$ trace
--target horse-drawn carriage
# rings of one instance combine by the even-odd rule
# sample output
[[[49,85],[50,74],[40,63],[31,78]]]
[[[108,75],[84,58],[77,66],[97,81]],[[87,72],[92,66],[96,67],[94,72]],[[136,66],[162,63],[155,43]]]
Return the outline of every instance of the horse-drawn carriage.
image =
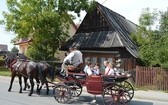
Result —
[[[89,76],[83,73],[70,73],[69,72],[68,77],[64,78],[66,77],[59,75],[58,78],[60,80],[64,83],[63,84],[57,85],[54,88],[54,96],[56,100],[60,103],[67,103],[71,98],[72,97],[77,97],[81,95],[83,88],[83,86],[86,86],[86,89],[88,93],[95,95],[102,95],[102,99],[105,105],[111,105],[117,103],[125,104],[126,103],[131,101],[134,95],[134,90],[132,85],[127,81],[126,80],[131,76],[127,74],[118,75],[114,76],[106,75],[102,75],[96,76],[98,75],[93,75]]]
[[[129,82],[125,81],[130,77],[130,75],[124,74],[114,76],[100,75],[99,76],[93,75],[89,76],[83,73],[80,73],[72,72],[73,70],[72,69],[70,74],[70,71],[68,75],[69,76],[64,76],[59,72],[57,76],[58,79],[62,81],[62,83],[57,84],[53,83],[54,85],[54,91],[53,89],[55,99],[60,103],[67,103],[71,98],[72,97],[77,97],[81,95],[83,88],[83,86],[85,86],[87,90],[88,93],[95,95],[102,95],[102,98],[105,105],[119,103],[124,104],[128,102],[133,98],[134,94],[134,90],[132,86]],[[31,72],[29,74],[25,74],[23,73],[27,70],[29,70],[29,68],[25,69],[21,69],[21,66],[19,66],[19,70],[16,71],[12,69],[11,70],[12,76],[10,86],[8,90],[9,91],[11,91],[13,81],[15,76],[19,76],[20,92],[19,90],[20,94],[22,91],[21,76],[28,78],[29,78],[31,85],[31,90],[29,94],[30,97],[33,92],[33,86],[34,88],[33,78],[34,77],[32,77],[36,71],[36,68],[37,66],[40,71],[40,73],[43,73],[51,69],[46,63],[38,63],[24,62],[21,64],[26,65],[23,68],[31,66],[32,69],[33,66],[36,67],[32,70],[31,70],[33,75],[30,74]],[[5,60],[6,62],[9,66],[11,69],[11,64],[12,64],[17,61],[14,59],[9,59],[9,57],[6,57]],[[40,80],[45,80],[46,75],[42,74],[41,76],[44,77]],[[47,94],[48,94],[49,89],[48,88],[47,82],[46,81],[47,89],[46,95]],[[39,75],[37,74],[34,78],[39,79],[37,76]],[[25,89],[27,80],[26,78],[25,85]],[[39,93],[40,91],[37,87],[38,91]],[[44,68],[46,65],[46,69]],[[79,72],[80,70],[76,71]],[[35,65],[31,65],[34,64],[36,64]],[[41,70],[39,69],[40,67],[41,69]]]

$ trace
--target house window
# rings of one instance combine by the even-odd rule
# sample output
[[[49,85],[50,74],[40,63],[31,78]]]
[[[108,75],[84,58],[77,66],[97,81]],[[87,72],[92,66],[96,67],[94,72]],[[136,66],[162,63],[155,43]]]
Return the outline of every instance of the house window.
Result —
[[[103,72],[104,72],[105,68],[104,65],[104,61],[107,59],[103,58],[100,58],[100,63],[99,61],[100,65],[100,71]]]
[[[99,63],[97,61],[97,57],[93,57],[92,56],[91,61],[93,64]]]
[[[85,59],[84,57],[84,63],[87,63],[85,62],[90,61],[90,57],[86,57]]]
[[[113,62],[113,59],[111,58],[107,58],[108,63],[109,62]]]

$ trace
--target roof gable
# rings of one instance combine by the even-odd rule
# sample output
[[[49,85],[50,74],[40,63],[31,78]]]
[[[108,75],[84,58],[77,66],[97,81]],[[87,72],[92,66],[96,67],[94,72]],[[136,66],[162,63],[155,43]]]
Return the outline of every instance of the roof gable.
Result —
[[[117,13],[111,10],[96,2],[96,8],[92,11],[87,13],[79,28],[74,36],[66,42],[65,46],[62,46],[63,49],[66,49],[71,46],[78,46],[82,49],[101,48],[123,47],[125,47],[129,53],[135,57],[137,57],[137,46],[134,44],[129,35],[136,29],[137,25],[128,20],[124,17]]]
[[[81,24],[76,33],[85,33],[94,32],[107,31],[112,30],[110,31],[114,30],[112,26],[108,21],[105,16],[104,16],[102,11],[98,8],[94,8],[94,10],[87,13]]]

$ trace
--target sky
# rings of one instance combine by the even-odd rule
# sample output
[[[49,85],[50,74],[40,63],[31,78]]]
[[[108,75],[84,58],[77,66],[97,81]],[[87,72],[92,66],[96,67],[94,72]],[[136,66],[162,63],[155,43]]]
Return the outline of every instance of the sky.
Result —
[[[156,8],[158,10],[165,11],[167,9],[168,5],[168,0],[96,0],[96,1],[114,11],[125,17],[127,19],[135,23],[136,24],[138,24],[138,19],[143,9],[148,7],[152,10],[151,11]],[[11,42],[11,40],[16,36],[13,34],[5,31],[5,26],[1,25],[0,26],[0,44],[6,44],[8,45],[8,49],[9,51],[13,48],[13,44],[9,43]],[[6,0],[1,0],[0,5],[0,20],[4,19],[3,18],[2,13],[2,11],[8,11],[7,9]],[[79,20],[83,20],[84,17],[86,13],[82,12],[82,16],[74,21],[75,23],[79,23]]]

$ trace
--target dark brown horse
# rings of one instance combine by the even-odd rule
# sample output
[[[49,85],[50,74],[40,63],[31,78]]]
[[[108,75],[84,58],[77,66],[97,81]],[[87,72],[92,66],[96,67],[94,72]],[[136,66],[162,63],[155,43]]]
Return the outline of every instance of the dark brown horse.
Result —
[[[28,78],[30,82],[31,86],[31,89],[28,95],[31,96],[33,92],[34,87],[34,83],[33,79],[36,79],[37,85],[37,92],[39,92],[39,84],[40,82],[38,76],[38,68],[37,63],[36,63],[32,61],[23,61],[19,60],[14,57],[13,59],[10,59],[10,56],[6,56],[5,59],[6,64],[10,69],[11,67],[11,77],[10,86],[8,90],[9,91],[11,91],[13,82],[16,75],[17,76],[19,77],[19,81],[20,87],[19,93],[22,93],[22,82],[21,78],[22,76]],[[13,67],[16,63],[17,66],[14,70]],[[17,67],[17,71],[16,69]]]
[[[46,93],[48,96],[49,91],[48,82],[46,78],[48,75],[48,73],[51,78],[52,81],[54,78],[54,68],[47,63],[48,62],[42,61],[40,62],[37,63],[37,64],[39,72],[39,76],[41,83],[41,87],[40,85],[39,91],[39,93],[41,89],[44,84],[45,84],[47,89]]]
[[[6,68],[10,68],[11,73],[11,75],[14,68],[12,68],[12,64],[13,66],[12,62],[15,63],[14,60],[15,62],[18,55],[19,59],[21,59],[25,61],[27,60],[27,58],[24,54],[16,53],[9,53],[5,55],[4,55],[3,59],[5,60]],[[30,88],[30,86],[27,82],[27,78],[26,77],[22,77],[24,78],[24,86],[23,90],[26,90],[27,87]]]

